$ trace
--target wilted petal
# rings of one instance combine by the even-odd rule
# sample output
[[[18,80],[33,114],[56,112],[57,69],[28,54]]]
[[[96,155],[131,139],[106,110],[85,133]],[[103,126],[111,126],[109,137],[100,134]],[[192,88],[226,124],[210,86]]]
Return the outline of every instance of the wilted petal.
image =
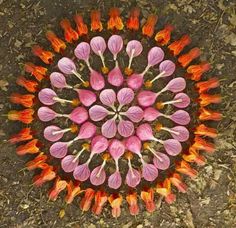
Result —
[[[159,47],[154,47],[150,49],[148,53],[148,65],[153,66],[161,62],[164,58],[164,54],[163,50]]]
[[[57,126],[53,125],[49,126],[47,126],[44,130],[44,138],[48,140],[49,141],[53,142],[57,141],[63,137],[64,133],[65,132],[61,132],[56,134],[57,131],[61,131],[62,129]]]
[[[178,143],[180,142],[174,139],[167,139],[169,140],[165,140],[163,144],[166,151],[169,155],[174,156],[178,155],[182,150],[182,147],[180,143]]]
[[[114,173],[110,176],[109,175],[108,182],[108,186],[113,189],[117,189],[121,186],[122,180],[121,176],[119,171],[117,171]]]
[[[183,110],[179,110],[177,111],[170,116],[171,120],[178,124],[183,125],[185,125],[189,124],[190,120],[190,116],[189,116],[188,112],[187,112]]]
[[[93,185],[97,186],[102,184],[104,183],[106,178],[106,174],[103,168],[101,170],[101,166],[97,166],[99,167],[94,168],[91,173],[90,177],[90,181]]]
[[[38,110],[37,114],[40,120],[46,122],[50,121],[56,118],[57,114],[56,112],[51,109],[47,107],[40,107]]]
[[[132,89],[128,88],[122,88],[117,94],[117,98],[119,102],[120,105],[125,105],[129,104],[133,101],[134,97],[134,93]]]
[[[117,130],[116,121],[114,119],[110,119],[108,120],[102,125],[102,129],[101,129],[103,136],[107,137],[108,138],[113,138],[116,134]]]
[[[140,139],[136,136],[132,136],[128,138],[125,142],[125,143],[127,150],[128,150],[139,155],[141,152],[142,143],[141,143]]]
[[[143,75],[141,74],[134,74],[136,73],[132,74],[132,75],[128,77],[127,82],[127,83],[129,87],[130,88],[134,90],[137,90],[142,87],[143,83]]]
[[[173,100],[175,101],[176,100],[181,100],[181,101],[177,103],[173,103],[174,106],[178,108],[186,108],[190,103],[190,99],[188,95],[184,93],[180,93],[176,94]]]
[[[76,67],[73,61],[70,59],[66,57],[61,58],[58,62],[58,67],[62,73],[67,74],[73,74],[73,71],[76,71]]]
[[[100,135],[95,136],[92,140],[91,145],[91,152],[94,153],[98,154],[104,152],[108,147],[108,140],[104,137]]]
[[[170,81],[166,86],[165,88],[170,91],[176,93],[181,91],[185,89],[186,85],[186,83],[185,79],[184,79],[180,77],[176,78],[175,78]]]
[[[53,144],[52,144],[50,148],[50,153],[53,157],[58,158],[62,158],[67,154],[68,150],[68,142],[57,142]]]
[[[78,164],[78,160],[75,160],[75,156],[71,155],[68,155],[64,157],[61,161],[61,166],[64,171],[68,173],[71,172],[73,172],[75,168],[76,168]]]
[[[56,103],[57,102],[53,99],[57,97],[57,95],[53,90],[48,88],[45,88],[43,89],[39,92],[38,97],[41,103],[45,104],[46,105],[52,105]]]
[[[153,162],[157,169],[164,170],[168,169],[170,165],[170,160],[168,156],[166,154],[158,152],[155,152],[156,156],[154,156],[153,161]]]
[[[97,127],[92,123],[88,122],[86,122],[82,124],[79,130],[79,132],[77,138],[78,139],[88,139],[92,137],[93,137],[93,136],[96,132]]]
[[[163,71],[163,77],[167,77],[172,75],[174,73],[175,69],[175,65],[172,61],[168,60],[166,60],[162,62],[161,63],[159,66],[159,70],[161,74]]]
[[[142,175],[145,180],[149,181],[153,181],[157,178],[158,174],[158,171],[156,167],[152,164],[147,164],[143,165],[142,171]]]
[[[90,74],[90,84],[93,89],[97,91],[98,91],[104,88],[105,84],[105,81],[103,76],[98,72],[94,70],[92,70]]]
[[[100,121],[104,119],[108,114],[108,110],[106,109],[102,106],[98,105],[96,105],[92,106],[89,110],[89,114],[90,118],[94,121]]]
[[[161,116],[161,113],[154,108],[150,107],[146,108],[144,111],[144,115],[143,117],[145,121],[147,121],[151,122],[155,120],[160,116]]]
[[[124,137],[128,137],[132,135],[134,131],[134,126],[132,122],[131,121],[121,120],[120,120],[118,124],[118,131],[120,135]]]
[[[145,124],[141,124],[140,127],[139,125],[136,131],[136,133],[140,140],[144,141],[151,140],[154,138],[152,129],[150,125],[146,123]]]
[[[93,104],[96,100],[96,94],[93,92],[89,90],[82,89],[78,89],[75,91],[77,91],[79,99],[83,105],[88,107],[89,106]]]
[[[109,152],[113,158],[113,159],[117,160],[118,159],[123,155],[125,151],[125,147],[123,143],[120,141],[116,139],[113,139],[110,144],[109,147]]]
[[[99,53],[100,51],[102,55],[103,54],[106,48],[106,44],[104,38],[100,36],[95,36],[97,37],[93,37],[90,42],[90,45],[92,49],[95,54],[99,55]]]
[[[126,47],[126,51],[129,57],[131,57],[132,51],[133,53],[133,57],[136,57],[141,54],[141,53],[143,49],[141,42],[140,42],[136,40],[133,40],[129,41]]]
[[[180,142],[184,142],[188,140],[189,138],[189,132],[185,127],[181,126],[177,126],[170,129],[173,131],[174,131],[174,132],[171,132],[172,137]],[[177,133],[173,133],[175,132],[176,132]]]
[[[85,42],[80,42],[82,43],[78,44],[74,51],[75,56],[79,59],[81,60],[88,61],[90,53],[90,46],[89,44]]]
[[[132,121],[136,123],[141,121],[143,118],[144,113],[142,109],[140,107],[136,106],[133,106],[129,108],[126,112],[126,116]]]
[[[115,56],[122,50],[123,46],[123,40],[121,36],[117,35],[113,35],[109,38],[108,43],[108,48],[113,55]]]
[[[115,68],[111,70],[108,74],[108,82],[112,85],[118,87],[122,85],[124,81],[124,78],[121,71],[119,67],[115,67]]]
[[[90,174],[90,171],[87,163],[84,163],[84,164],[77,166],[74,170],[73,175],[75,179],[81,181],[81,182],[85,181],[89,178]]]
[[[74,122],[78,124],[82,124],[84,122],[88,119],[88,114],[87,110],[83,107],[78,107],[74,109],[69,115],[69,119]]]
[[[141,179],[141,175],[139,171],[135,169],[131,168],[133,169],[129,169],[126,176],[126,181],[127,185],[133,188],[134,188],[140,183]]]
[[[65,77],[62,73],[56,72],[54,72],[50,74],[50,79],[51,85],[57,88],[65,88],[67,85]]]
[[[114,90],[110,89],[106,89],[101,92],[99,97],[101,102],[105,105],[108,106],[113,106],[116,100],[116,94]]]
[[[144,107],[152,106],[155,102],[157,97],[157,94],[151,91],[141,91],[138,95],[137,97],[139,105],[140,105]]]

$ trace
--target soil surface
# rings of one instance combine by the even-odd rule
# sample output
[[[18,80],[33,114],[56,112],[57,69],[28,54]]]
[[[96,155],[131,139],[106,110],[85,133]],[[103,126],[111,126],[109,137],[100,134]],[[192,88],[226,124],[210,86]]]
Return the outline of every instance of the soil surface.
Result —
[[[20,126],[11,124],[4,116],[0,116],[0,141],[1,145],[0,154],[1,167],[0,172],[0,226],[5,228],[20,227],[32,228],[37,227],[84,227],[88,228],[117,226],[125,228],[134,227],[160,227],[167,228],[182,227],[231,228],[236,227],[236,127],[236,81],[235,77],[236,67],[235,63],[236,59],[236,5],[234,0],[198,0],[194,1],[188,0],[157,0],[153,1],[147,0],[139,0],[137,3],[145,17],[150,13],[156,12],[160,16],[159,20],[173,24],[176,28],[176,36],[186,33],[190,34],[195,45],[201,48],[202,52],[201,60],[208,60],[213,68],[208,74],[212,76],[219,76],[221,83],[221,92],[223,99],[222,103],[217,107],[223,113],[224,119],[216,125],[220,134],[216,141],[217,149],[213,155],[207,156],[207,164],[203,167],[198,168],[199,174],[195,180],[185,179],[189,187],[187,194],[177,194],[177,201],[170,206],[163,202],[157,211],[151,214],[142,210],[137,217],[130,216],[126,207],[122,207],[122,214],[118,219],[114,219],[111,215],[109,206],[105,208],[102,216],[97,217],[89,213],[81,213],[77,201],[66,207],[61,196],[56,202],[49,202],[47,196],[48,185],[41,188],[33,188],[32,183],[33,173],[22,169],[26,161],[24,157],[18,157],[15,152],[15,147],[8,144],[7,140],[10,134],[17,132]],[[0,107],[1,113],[5,114],[14,107],[9,102],[8,97],[11,92],[15,90],[15,81],[17,76],[24,72],[22,65],[31,56],[31,46],[38,41],[45,43],[44,32],[50,28],[57,31],[59,22],[64,17],[71,18],[76,11],[81,12],[88,18],[89,10],[96,5],[106,14],[110,6],[119,6],[122,10],[122,16],[127,17],[127,13],[135,1],[67,0],[40,0],[0,0]]]

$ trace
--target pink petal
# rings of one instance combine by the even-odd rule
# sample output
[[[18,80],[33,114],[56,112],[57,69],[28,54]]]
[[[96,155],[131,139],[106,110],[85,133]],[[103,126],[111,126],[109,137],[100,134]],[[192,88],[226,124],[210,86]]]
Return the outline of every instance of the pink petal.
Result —
[[[175,65],[172,61],[168,60],[166,60],[162,62],[161,63],[159,66],[159,70],[160,72],[164,72],[163,77],[167,77],[172,75],[174,73],[175,69]]]
[[[177,94],[176,94],[173,100],[180,100],[180,99],[183,101],[176,103],[173,104],[173,105],[178,108],[187,108],[185,107],[189,106],[190,102],[190,99],[188,95],[184,93],[179,93]]]
[[[124,137],[128,137],[132,135],[134,131],[134,126],[132,122],[130,121],[124,120],[120,120],[118,124],[118,131],[120,135]]]
[[[85,42],[80,42],[82,43],[78,44],[74,51],[75,56],[80,60],[88,61],[90,53],[90,46],[89,44]]]
[[[76,71],[76,67],[73,61],[70,59],[66,57],[61,58],[58,62],[58,67],[61,72],[65,74],[72,74],[74,70],[75,71]]]
[[[57,114],[56,112],[51,109],[47,107],[40,107],[38,110],[37,114],[40,120],[44,122],[47,122],[52,120],[56,118]]]
[[[73,172],[71,171],[75,171],[74,170],[78,164],[78,160],[74,160],[75,158],[76,157],[72,155],[68,155],[64,157],[61,161],[61,166],[64,171],[68,173]]]
[[[114,90],[110,89],[106,89],[102,91],[99,96],[101,102],[105,105],[111,107],[109,106],[113,106],[116,100],[116,94]]]
[[[164,54],[163,50],[159,47],[154,47],[150,49],[148,53],[148,65],[152,66],[156,65],[161,62],[164,58]]]
[[[104,137],[100,135],[98,135],[94,137],[91,142],[91,152],[94,153],[99,154],[105,151],[108,147],[108,140]]]
[[[89,110],[89,114],[90,118],[94,121],[100,121],[104,119],[108,114],[108,110],[106,109],[102,106],[98,105],[96,105],[92,106]]]
[[[126,176],[126,181],[127,185],[133,188],[134,188],[139,184],[141,180],[141,176],[139,171],[137,170],[132,168],[132,169],[133,170],[129,169]]]
[[[46,105],[52,105],[56,103],[57,102],[53,99],[57,97],[57,95],[53,90],[48,88],[45,88],[43,89],[39,92],[38,97],[41,103],[45,104]]]
[[[172,137],[180,142],[184,142],[188,140],[189,138],[189,132],[185,127],[181,126],[178,126],[171,128],[172,131],[177,132],[180,134],[173,133],[171,132]]]
[[[151,122],[155,120],[160,116],[161,116],[161,113],[154,108],[153,107],[149,107],[144,110],[144,115],[143,117],[145,121],[147,121]]]
[[[125,145],[127,149],[128,150],[134,153],[139,155],[141,152],[142,143],[141,143],[140,139],[136,136],[132,136],[130,137],[125,141]]]
[[[108,43],[108,48],[113,55],[115,56],[122,50],[123,46],[123,40],[121,36],[117,35],[113,35],[109,38]]]
[[[98,91],[104,88],[105,84],[105,81],[103,76],[98,72],[94,70],[93,69],[90,73],[90,84],[93,89],[97,91]]]
[[[91,173],[90,176],[90,181],[93,185],[97,186],[102,184],[104,183],[106,178],[106,174],[103,168],[102,168],[101,172],[100,169],[101,169],[101,166],[97,166],[99,167],[94,168]],[[101,173],[98,172],[100,171],[100,172]],[[99,173],[99,175],[97,174]]]
[[[164,153],[156,152],[156,155],[158,156],[154,156],[153,161],[154,164],[157,169],[164,170],[168,169],[170,165],[170,161],[169,157],[165,154]]]
[[[183,125],[185,125],[189,124],[190,120],[190,116],[189,116],[188,112],[187,112],[183,110],[179,110],[177,111],[170,116],[171,120],[178,124]]]
[[[144,113],[142,109],[138,106],[133,106],[129,108],[126,112],[126,116],[132,121],[136,123],[140,122],[143,118]]]
[[[106,137],[107,138],[113,138],[116,134],[117,130],[116,121],[114,119],[110,119],[108,120],[103,124],[101,129],[102,133],[102,135]]]
[[[143,49],[141,42],[140,42],[136,40],[132,40],[130,41],[129,41],[126,47],[126,51],[129,57],[131,57],[132,50],[134,50],[133,58],[134,57],[136,57],[141,54],[141,53]]]
[[[96,132],[97,127],[92,123],[88,122],[86,122],[82,124],[79,130],[79,132],[77,138],[80,139],[88,139],[92,137],[93,137],[93,136]]]
[[[176,78],[175,78],[170,81],[166,86],[165,88],[170,91],[176,93],[181,91],[185,89],[186,85],[186,83],[185,79],[184,79],[180,77]]]
[[[119,102],[119,104],[123,106],[124,105],[130,104],[133,101],[134,97],[134,93],[132,89],[128,88],[122,88],[117,94],[117,98]]]
[[[113,139],[110,144],[109,147],[108,152],[109,150],[109,152],[113,158],[113,159],[117,160],[118,159],[123,155],[125,151],[125,147],[123,143],[120,141],[116,139]]]
[[[143,84],[143,75],[141,74],[134,74],[136,73],[132,74],[132,75],[128,77],[127,82],[127,83],[129,87],[130,88],[134,90],[137,90],[141,88]]]
[[[74,122],[78,124],[82,124],[84,122],[88,119],[88,114],[87,110],[83,107],[78,107],[74,109],[69,115],[69,119]]]
[[[154,138],[152,129],[150,125],[146,123],[144,124],[139,125],[136,131],[136,133],[140,140],[143,141],[152,140]]]
[[[65,77],[62,73],[56,72],[54,72],[50,74],[50,79],[51,85],[57,88],[61,89],[66,87],[67,85],[67,83]]]
[[[153,105],[155,103],[157,96],[157,94],[151,91],[141,91],[138,95],[137,97],[139,105],[144,106],[142,107],[147,107]]]
[[[74,170],[73,175],[75,179],[81,181],[81,182],[85,181],[89,178],[90,174],[90,170],[89,169],[88,164],[84,163],[84,164],[77,166]]]
[[[77,91],[79,99],[83,105],[88,107],[89,106],[93,104],[96,100],[96,94],[93,92],[89,90],[82,89],[78,89],[75,91]]]
[[[121,186],[122,180],[120,173],[121,172],[116,171],[116,172],[109,176],[108,181],[108,186],[113,189],[117,189]]]
[[[153,181],[157,178],[158,174],[158,171],[156,167],[152,164],[145,164],[142,169],[142,175],[145,180],[149,181]]]
[[[112,85],[118,87],[122,85],[124,80],[124,78],[121,71],[119,67],[114,67],[108,74],[108,82]]]
[[[99,53],[100,51],[102,55],[103,54],[106,48],[106,44],[104,38],[100,36],[95,36],[97,37],[93,37],[90,42],[90,45],[92,49],[95,54],[99,55]]]
[[[62,158],[67,154],[68,150],[68,142],[57,142],[53,144],[52,144],[49,150],[50,150],[50,153],[53,157],[58,158]]]
[[[180,142],[174,139],[167,139],[169,140],[165,140],[163,144],[164,147],[166,151],[169,155],[174,156],[178,155],[182,150],[182,146],[181,146]]]
[[[59,131],[63,130],[59,127],[54,125],[50,125],[52,126],[47,126],[44,130],[44,138],[48,140],[48,141],[55,142],[62,138],[64,134],[63,132],[56,134],[54,134],[58,131]]]

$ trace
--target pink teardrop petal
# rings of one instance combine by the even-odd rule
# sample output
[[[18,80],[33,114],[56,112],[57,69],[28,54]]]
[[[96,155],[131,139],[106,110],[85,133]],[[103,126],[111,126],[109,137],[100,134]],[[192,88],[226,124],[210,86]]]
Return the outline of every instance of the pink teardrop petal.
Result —
[[[141,42],[140,42],[136,40],[132,40],[128,42],[126,47],[126,51],[129,57],[131,57],[132,50],[134,50],[133,55],[133,57],[136,57],[140,55],[143,49]]]
[[[95,136],[92,140],[91,145],[91,152],[97,154],[99,154],[105,151],[108,147],[108,140],[104,137],[100,135]]]
[[[136,123],[140,122],[143,118],[144,113],[142,109],[140,107],[136,106],[133,106],[129,108],[126,112],[126,116],[132,121]]]
[[[107,138],[112,138],[116,135],[117,129],[116,123],[114,119],[110,119],[108,120],[103,124],[101,129],[103,136],[105,136]]]
[[[113,35],[109,38],[108,43],[108,48],[113,55],[116,55],[122,50],[123,46],[123,40],[121,36],[117,35]]]
[[[118,87],[122,85],[124,81],[124,78],[122,73],[119,67],[114,67],[108,74],[108,82],[112,85]]]
[[[172,61],[168,60],[166,60],[162,62],[161,63],[159,66],[159,70],[160,72],[164,72],[163,77],[167,77],[172,75],[174,73],[175,69],[175,65]]]
[[[48,140],[48,141],[55,142],[62,138],[64,134],[63,132],[56,134],[54,134],[58,131],[59,131],[63,130],[59,127],[54,125],[50,125],[52,126],[47,126],[44,130],[44,138]]]
[[[128,137],[132,135],[134,131],[134,126],[132,122],[130,121],[124,120],[120,120],[118,124],[118,131],[120,135],[124,137]]]
[[[166,86],[165,88],[170,91],[174,93],[180,92],[180,91],[184,90],[186,86],[186,82],[185,79],[184,79],[180,77],[176,78],[175,78],[170,81]]]
[[[90,176],[90,181],[93,185],[98,186],[104,183],[106,178],[106,174],[103,168],[101,171],[100,170],[101,168],[101,166],[97,166],[99,167],[94,168],[91,173]],[[100,173],[98,172],[100,171]]]
[[[80,42],[82,43],[78,44],[74,51],[75,56],[80,60],[88,61],[90,53],[90,46],[89,44],[85,42]]]
[[[76,157],[72,155],[68,155],[64,157],[61,161],[61,166],[63,170],[67,173],[73,172],[76,167],[78,164],[78,160],[74,160],[75,158]]]
[[[161,116],[161,113],[154,108],[153,107],[149,107],[144,110],[144,115],[143,117],[145,121],[151,122],[155,120],[160,116]]]
[[[187,108],[185,107],[189,106],[190,102],[190,99],[188,95],[184,93],[179,93],[177,94],[176,94],[173,100],[181,100],[181,102],[175,103],[173,105],[178,108]]]
[[[51,85],[57,88],[61,89],[66,87],[67,85],[65,77],[62,73],[56,72],[54,72],[50,74],[50,79]]]
[[[164,153],[156,152],[156,155],[158,156],[154,156],[153,161],[154,164],[157,169],[164,170],[168,169],[170,165],[170,161],[169,157],[165,154]]]
[[[90,42],[90,45],[92,49],[95,54],[99,55],[99,53],[100,51],[102,55],[103,54],[106,48],[106,44],[104,38],[100,36],[95,36],[97,37],[93,37]]]
[[[108,110],[106,109],[102,106],[98,105],[96,105],[92,106],[89,110],[89,114],[90,118],[94,121],[100,121],[104,119],[108,114]]]
[[[57,95],[53,90],[48,88],[45,88],[43,89],[39,92],[38,97],[41,103],[45,104],[46,105],[52,105],[56,103],[57,102],[53,99],[57,97]]]
[[[110,89],[106,89],[101,92],[99,97],[101,102],[105,105],[111,107],[109,106],[113,106],[116,100],[116,94],[114,90]]]
[[[143,141],[152,140],[154,136],[153,137],[153,132],[151,126],[149,124],[145,123],[146,124],[142,124],[139,126],[138,127],[136,131],[136,133],[140,140]]]
[[[116,139],[113,139],[110,144],[109,147],[109,152],[113,158],[113,159],[117,160],[118,159],[123,155],[125,151],[125,147],[123,143],[120,141]]]
[[[130,86],[128,87],[134,90],[137,90],[141,88],[143,84],[143,75],[134,73],[133,75],[132,73],[132,75],[128,77],[127,81],[127,85]]]
[[[40,107],[38,110],[37,114],[40,120],[44,122],[47,122],[52,120],[56,118],[57,114],[56,112],[51,109],[47,107]]]
[[[83,105],[88,107],[89,106],[93,104],[96,100],[96,94],[93,92],[89,90],[81,89],[77,89],[79,90],[76,90],[78,94],[79,99]]]
[[[190,120],[190,116],[189,116],[188,112],[187,112],[183,110],[179,110],[177,111],[171,115],[171,120],[178,124],[182,125],[186,125],[189,124]]]
[[[125,105],[129,104],[133,101],[134,97],[134,93],[132,89],[128,88],[122,88],[122,89],[118,91],[117,96],[118,101],[120,105]]]
[[[103,76],[98,72],[94,70],[93,69],[90,73],[90,84],[93,89],[97,91],[98,91],[104,88],[105,84],[105,81]]]
[[[150,49],[148,53],[148,65],[152,66],[156,65],[161,62],[164,58],[164,54],[163,50],[159,47],[154,47]]]
[[[90,171],[88,165],[89,164],[84,163],[84,164],[77,166],[74,170],[73,175],[75,179],[80,181],[82,182],[86,181],[89,177],[90,175]]]
[[[158,174],[158,171],[156,167],[152,164],[145,164],[142,169],[142,175],[145,180],[149,181],[153,181],[157,178]]]
[[[152,106],[155,102],[157,97],[157,94],[151,91],[141,91],[138,95],[137,97],[139,105],[140,105],[144,107]]]
[[[121,172],[116,171],[118,172],[116,172],[109,176],[108,181],[108,186],[113,189],[117,189],[121,186],[122,180],[120,173]]]
[[[58,62],[58,67],[61,72],[65,74],[73,74],[73,71],[76,71],[76,67],[73,61],[70,59],[66,57],[61,58]]]
[[[141,175],[139,171],[135,169],[129,169],[126,176],[126,182],[128,186],[134,188],[140,183],[141,179]]]
[[[165,140],[163,144],[164,147],[166,151],[169,155],[174,156],[178,155],[182,150],[182,146],[181,146],[180,142],[174,139],[167,139],[169,140]]]
[[[175,126],[177,127],[173,127],[171,130],[175,132],[176,132],[178,133],[173,133],[171,132],[172,137],[180,142],[184,142],[188,140],[189,138],[189,131],[187,130],[188,129],[182,126]]]
[[[67,154],[68,150],[68,142],[57,142],[53,144],[52,144],[50,148],[50,153],[53,157],[58,158],[62,158]]]
[[[128,150],[134,153],[139,155],[141,152],[142,143],[141,143],[140,139],[136,136],[132,136],[130,137],[125,141],[125,145],[127,149]]]
[[[88,114],[87,110],[83,107],[78,107],[74,109],[69,115],[69,119],[74,122],[78,124],[81,124],[85,122],[88,118]]]
[[[94,136],[94,135],[96,132],[96,128],[97,128],[94,124],[89,122],[86,122],[82,124],[79,130],[79,132],[77,138],[80,139],[89,139]]]

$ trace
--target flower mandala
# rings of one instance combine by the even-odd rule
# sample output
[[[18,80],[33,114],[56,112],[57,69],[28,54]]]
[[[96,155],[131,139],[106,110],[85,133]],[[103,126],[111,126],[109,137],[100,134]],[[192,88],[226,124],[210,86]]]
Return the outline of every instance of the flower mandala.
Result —
[[[91,209],[94,214],[99,215],[107,201],[112,209],[112,216],[119,217],[124,198],[128,203],[130,214],[135,215],[139,213],[139,201],[143,201],[147,211],[152,212],[156,209],[154,192],[168,203],[175,201],[173,186],[180,192],[186,192],[187,188],[183,181],[182,174],[194,178],[198,173],[190,164],[204,165],[205,161],[204,152],[214,152],[214,144],[210,141],[218,135],[216,129],[208,126],[210,121],[219,121],[222,114],[205,107],[220,102],[220,96],[207,91],[220,86],[216,77],[201,81],[203,74],[211,68],[207,62],[199,62],[200,49],[195,47],[184,51],[191,42],[190,36],[184,35],[174,42],[171,37],[174,28],[170,24],[156,31],[157,15],[150,15],[144,24],[140,35],[140,12],[138,8],[133,8],[125,25],[118,8],[112,8],[109,13],[110,18],[107,23],[107,30],[103,28],[100,12],[96,10],[91,11],[90,33],[81,15],[77,14],[74,18],[76,25],[75,30],[68,19],[63,19],[60,24],[64,32],[64,42],[51,31],[46,32],[46,37],[50,42],[54,51],[48,51],[37,45],[32,48],[33,54],[44,62],[43,67],[29,62],[25,64],[25,72],[31,75],[18,77],[17,84],[27,90],[29,94],[12,94],[10,98],[12,103],[23,105],[26,109],[19,111],[10,111],[8,115],[10,120],[16,120],[28,125],[10,139],[10,143],[22,143],[16,149],[18,155],[36,154],[26,165],[28,170],[40,170],[39,174],[35,175],[33,182],[35,186],[40,186],[47,182],[55,182],[49,192],[49,199],[56,200],[61,191],[67,191],[65,201],[69,205],[77,195],[80,199],[80,208],[84,211]],[[188,97],[195,93],[196,97]],[[58,59],[54,53],[58,53]]]

